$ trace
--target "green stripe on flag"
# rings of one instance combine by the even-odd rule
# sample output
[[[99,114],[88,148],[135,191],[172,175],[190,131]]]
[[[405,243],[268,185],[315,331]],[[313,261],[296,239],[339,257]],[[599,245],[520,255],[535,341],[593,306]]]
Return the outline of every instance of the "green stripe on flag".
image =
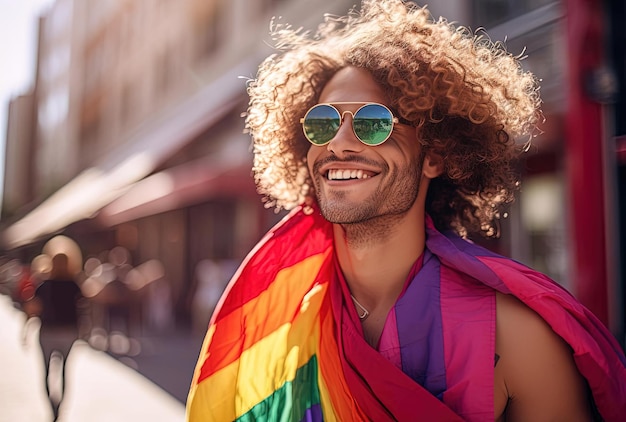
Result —
[[[320,398],[317,374],[318,370],[317,359],[314,354],[309,361],[297,370],[294,380],[287,382],[281,387],[246,413],[236,420],[242,422],[266,421],[270,422],[281,421],[298,421],[302,420],[306,410],[320,403]]]

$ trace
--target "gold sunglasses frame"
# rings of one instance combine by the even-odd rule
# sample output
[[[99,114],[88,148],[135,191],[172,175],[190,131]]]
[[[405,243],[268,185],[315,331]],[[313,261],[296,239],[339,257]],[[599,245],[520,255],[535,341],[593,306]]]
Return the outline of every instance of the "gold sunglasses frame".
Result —
[[[323,105],[329,106],[336,110],[340,118],[338,131],[341,126],[344,122],[344,114],[349,113],[352,117],[352,126],[351,124],[352,131],[358,140],[365,145],[374,147],[382,144],[387,141],[393,132],[395,124],[399,124],[399,120],[393,113],[390,108],[383,104],[375,102],[325,102],[316,104],[309,108],[305,114],[300,120],[305,138],[314,146],[324,146],[330,143],[334,137],[323,143],[316,143],[310,140],[304,129],[304,123],[307,116],[311,110],[318,106]],[[388,111],[392,118],[392,126],[386,138],[382,141],[373,145],[362,140],[356,133],[354,126],[354,117],[360,110],[369,105],[377,105],[382,107]],[[342,112],[334,105],[352,105],[355,104],[363,104],[354,112],[347,110]]]

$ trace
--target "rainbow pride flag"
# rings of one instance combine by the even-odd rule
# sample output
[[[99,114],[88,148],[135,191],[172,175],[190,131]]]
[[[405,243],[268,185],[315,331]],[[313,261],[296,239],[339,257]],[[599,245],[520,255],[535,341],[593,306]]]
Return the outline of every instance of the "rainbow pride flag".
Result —
[[[332,239],[328,225],[316,226],[315,221],[302,213],[293,214],[272,230],[249,256],[233,279],[213,316],[204,342],[188,400],[188,417],[189,421],[304,420],[322,420],[322,413],[325,420],[350,420],[360,412],[349,397],[349,391],[342,376],[336,345],[332,336],[320,336],[322,330],[333,330],[332,315],[326,293],[329,280],[320,276],[330,271],[319,271],[332,263]],[[324,370],[319,365],[320,359],[325,361]]]

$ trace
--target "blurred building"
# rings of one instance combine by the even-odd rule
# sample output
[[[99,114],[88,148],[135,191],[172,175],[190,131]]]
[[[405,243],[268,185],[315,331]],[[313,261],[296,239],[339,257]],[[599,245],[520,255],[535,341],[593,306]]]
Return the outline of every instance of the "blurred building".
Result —
[[[215,286],[197,286],[208,279],[201,272],[208,260],[221,269],[222,277],[214,282],[220,290],[234,271],[234,267],[280,216],[264,208],[251,177],[250,136],[244,135],[241,114],[247,109],[246,80],[254,77],[259,62],[272,52],[268,28],[272,15],[313,30],[324,12],[344,13],[353,2],[183,0],[179,1],[123,0],[96,2],[56,0],[41,19],[34,93],[13,100],[9,138],[2,225],[3,249],[28,264],[38,257],[47,241],[62,232],[80,246],[86,263],[79,276],[94,300],[115,311],[112,302],[141,300],[147,305],[141,317],[128,317],[163,328],[173,321],[189,322],[192,308],[211,312],[194,298],[196,291],[215,291]],[[102,312],[99,308],[94,318],[101,325],[121,325]]]
[[[103,2],[57,0],[41,20],[37,75],[33,93],[13,101],[7,149],[7,172],[3,210],[3,248],[27,263],[39,254],[46,241],[60,232],[78,242],[89,264],[81,276],[92,281],[104,272],[134,287],[146,285],[146,280],[163,279],[168,291],[156,289],[149,297],[158,306],[170,303],[178,322],[189,320],[193,309],[208,310],[194,301],[195,291],[205,292],[214,302],[214,286],[198,285],[211,278],[200,273],[204,267],[226,281],[237,264],[279,216],[264,209],[250,177],[251,158],[249,137],[243,133],[242,113],[247,108],[246,78],[253,78],[260,61],[271,53],[268,27],[270,16],[282,16],[284,21],[313,30],[324,13],[343,14],[355,1],[258,0],[114,0]],[[529,57],[522,62],[541,79],[546,121],[520,168],[525,178],[520,197],[503,223],[501,240],[486,245],[541,270],[562,283],[623,337],[623,281],[619,264],[620,240],[611,227],[618,226],[624,186],[617,183],[617,168],[623,176],[624,161],[617,162],[613,142],[625,133],[623,122],[617,129],[606,122],[624,119],[624,100],[608,101],[610,88],[600,83],[603,69],[614,69],[624,84],[624,55],[618,32],[597,34],[596,24],[615,29],[624,10],[619,0],[611,2],[575,0],[441,0],[428,6],[435,18],[441,16],[474,29],[484,27],[492,40],[505,40],[509,52]],[[598,146],[580,144],[581,133],[594,132]],[[607,54],[596,57],[579,57],[589,47]],[[111,257],[111,251],[127,250],[124,261]],[[157,261],[163,270],[141,272],[136,268],[154,268]],[[584,174],[584,193],[577,189],[580,173]],[[582,110],[592,110],[592,118],[582,119]],[[572,130],[571,123],[581,120],[584,127]],[[155,322],[168,318],[146,312]],[[595,81],[593,93],[583,81]]]
[[[34,199],[33,187],[34,165],[31,155],[34,148],[33,143],[34,138],[33,123],[35,110],[34,94],[30,92],[18,96],[12,99],[9,104],[7,117],[7,141],[5,152],[4,181],[5,186],[11,186],[10,190],[4,192],[1,214],[2,220],[13,214],[25,211],[24,207]]]

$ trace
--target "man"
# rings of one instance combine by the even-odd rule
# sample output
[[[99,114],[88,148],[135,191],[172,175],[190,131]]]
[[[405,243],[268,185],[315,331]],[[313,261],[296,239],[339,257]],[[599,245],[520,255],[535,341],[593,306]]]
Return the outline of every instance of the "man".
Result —
[[[73,343],[79,338],[79,319],[80,315],[79,308],[83,295],[70,270],[68,256],[62,252],[52,256],[52,270],[49,278],[41,283],[35,291],[36,309],[40,310],[38,316],[41,320],[40,335],[40,343],[42,350],[46,372],[44,381],[55,418],[57,417],[65,389],[66,361]],[[52,355],[57,354],[62,365],[59,380],[50,379]],[[51,383],[60,387],[60,391],[56,391]]]
[[[314,38],[282,26],[275,30],[276,41],[285,51],[264,61],[249,88],[251,99],[246,122],[254,142],[256,183],[270,205],[294,209],[249,255],[228,287],[212,320],[200,355],[187,406],[188,420],[286,420],[563,421],[620,420],[626,412],[626,372],[624,355],[618,343],[598,320],[557,284],[526,267],[485,250],[450,232],[492,234],[501,207],[511,201],[518,182],[510,168],[521,148],[513,140],[532,133],[540,117],[537,81],[500,47],[442,22],[431,22],[427,11],[396,0],[364,1],[361,13],[326,21]]]

